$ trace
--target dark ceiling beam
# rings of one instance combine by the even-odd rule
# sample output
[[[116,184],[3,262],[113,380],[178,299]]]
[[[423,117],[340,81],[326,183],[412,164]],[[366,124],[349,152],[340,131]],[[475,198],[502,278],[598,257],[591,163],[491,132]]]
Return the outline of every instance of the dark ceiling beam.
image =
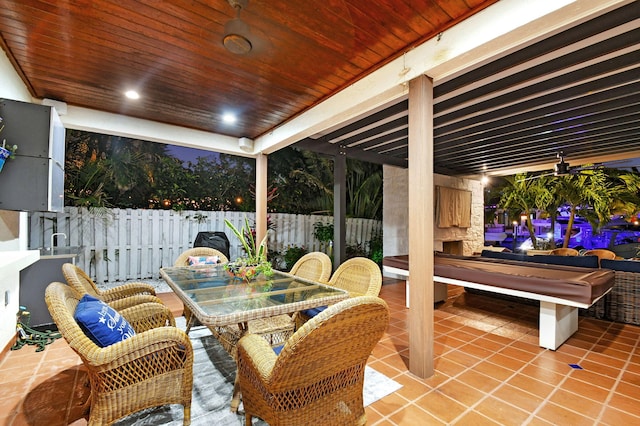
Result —
[[[403,100],[382,110],[368,116],[344,127],[329,133],[323,136],[326,140],[331,141],[339,138],[345,135],[359,130],[365,127],[372,125],[397,114],[407,112],[408,108],[408,100]]]
[[[396,157],[408,158],[408,136],[402,139],[391,142],[386,143],[382,146],[377,147],[376,151],[386,155],[390,155]]]
[[[507,155],[496,153],[489,155],[480,152],[471,160],[464,161],[457,159],[446,162],[451,168],[462,168],[479,173],[483,170],[483,166],[489,162],[494,170],[505,169],[513,169],[513,155],[527,159],[527,165],[535,165],[548,164],[550,169],[557,160],[556,155],[561,148],[567,155],[566,161],[571,162],[574,157],[587,155],[591,157],[607,156],[613,153],[620,154],[627,153],[632,156],[637,154],[637,148],[640,141],[637,129],[635,133],[630,130],[628,132],[611,135],[605,138],[601,137],[596,140],[592,138],[586,138],[580,142],[574,141],[570,144],[557,144],[544,149],[539,149],[542,144],[533,144],[529,146],[522,145]],[[570,146],[570,153],[567,152],[566,146]]]
[[[306,138],[291,145],[291,147],[297,148],[313,152],[319,154],[330,156],[335,156],[339,154],[339,146],[335,144],[331,144],[326,141],[324,137],[315,139],[313,138]]]
[[[406,115],[390,121],[383,124],[363,131],[353,136],[341,140],[337,142],[345,146],[352,146],[356,145],[360,146],[357,142],[364,140],[392,131],[397,128],[408,128],[408,115]]]
[[[513,128],[533,128],[547,124],[580,117],[585,114],[589,115],[599,113],[604,110],[612,110],[626,104],[634,104],[638,102],[640,91],[640,81],[624,85],[604,91],[597,90],[585,92],[585,96],[571,98],[565,101],[563,97],[558,97],[558,102],[554,104],[548,104],[540,106],[526,101],[527,105],[522,108],[523,112],[515,114],[509,112],[508,108],[497,110],[483,115],[483,119],[478,121],[475,117],[467,120],[459,128],[455,129],[453,124],[449,126],[446,135],[443,127],[434,129],[439,142],[446,142],[466,136],[475,136],[479,135],[486,136],[487,132],[509,132]],[[575,112],[580,109],[580,113]]]
[[[325,142],[323,138],[317,139],[307,138],[292,145],[294,147],[329,156],[346,155],[347,157],[376,164],[387,164],[405,168],[409,166],[406,158],[397,158],[393,156],[386,155],[373,151],[364,150],[357,147],[347,147],[339,143],[332,144]]]
[[[635,51],[592,65],[533,84],[457,109],[449,113],[438,116],[434,119],[435,127],[441,127],[444,123],[455,121],[452,125],[457,127],[463,125],[465,116],[474,116],[474,122],[478,119],[477,114],[479,110],[488,111],[501,108],[505,110],[505,114],[523,111],[525,106],[534,105],[539,106],[546,105],[566,99],[583,96],[591,90],[603,90],[616,87],[626,82],[637,81],[638,69],[626,69],[630,66],[638,65],[639,53]],[[530,102],[513,105],[519,99],[530,99]],[[568,87],[564,89],[548,93],[551,88]],[[435,103],[433,111],[442,111]],[[580,84],[574,82],[586,81]],[[621,69],[625,71],[617,72]]]
[[[382,150],[379,148],[385,148],[393,141],[406,144],[408,143],[408,127],[403,128],[376,138],[371,139],[364,143],[359,144],[357,147],[363,149],[368,149],[378,147],[377,150]]]
[[[505,143],[521,144],[529,142],[538,143],[574,134],[578,130],[582,135],[593,130],[604,131],[609,127],[625,127],[640,122],[640,96],[636,103],[600,113],[596,111],[591,113],[578,109],[572,112],[580,118],[562,120],[551,115],[544,125],[510,128],[500,128],[495,131],[481,132],[474,136],[469,136],[451,141],[438,143],[435,151],[438,156],[449,157],[463,157],[467,155],[473,155],[480,150],[484,152],[503,151]]]

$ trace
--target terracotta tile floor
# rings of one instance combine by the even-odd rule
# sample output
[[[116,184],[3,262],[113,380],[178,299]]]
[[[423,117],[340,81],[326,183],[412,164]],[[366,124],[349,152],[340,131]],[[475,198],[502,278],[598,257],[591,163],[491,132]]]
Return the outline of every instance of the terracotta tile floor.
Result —
[[[369,425],[453,424],[458,425],[623,425],[640,424],[640,327],[580,317],[579,331],[556,351],[541,349],[537,344],[537,307],[464,292],[461,288],[450,287],[448,302],[437,304],[435,312],[435,375],[426,379],[420,379],[408,372],[408,340],[407,327],[408,311],[405,307],[404,282],[386,279],[380,295],[389,303],[392,318],[388,332],[376,347],[369,362],[372,367],[403,384],[401,389],[366,408]],[[84,373],[77,357],[61,339],[37,354],[30,346],[6,354],[0,361],[0,423],[7,425],[85,425],[85,420],[80,418],[82,401],[87,397],[87,390],[83,387]],[[182,307],[171,293],[162,296],[176,314],[180,314]],[[572,368],[569,364],[578,364],[582,369]]]

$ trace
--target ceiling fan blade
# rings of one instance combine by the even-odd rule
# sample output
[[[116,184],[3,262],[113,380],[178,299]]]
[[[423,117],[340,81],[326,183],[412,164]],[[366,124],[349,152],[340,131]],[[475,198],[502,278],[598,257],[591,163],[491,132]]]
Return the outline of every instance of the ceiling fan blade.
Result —
[[[517,180],[517,182],[522,182],[526,181],[540,178],[548,176],[551,176],[555,174],[554,172],[549,172],[551,173],[545,173],[543,174],[526,177],[527,178]]]

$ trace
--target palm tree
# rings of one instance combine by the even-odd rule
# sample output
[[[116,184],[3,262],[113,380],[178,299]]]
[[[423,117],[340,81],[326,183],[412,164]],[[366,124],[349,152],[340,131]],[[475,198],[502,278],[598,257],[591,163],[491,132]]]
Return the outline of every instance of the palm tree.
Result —
[[[630,218],[635,216],[640,210],[640,174],[631,172],[622,172],[614,169],[607,172],[615,183],[613,187],[615,194],[615,198],[612,207],[613,214],[618,214]]]
[[[382,189],[382,167],[376,164],[368,163],[356,160],[348,159],[347,162],[347,215],[351,217],[377,219],[381,219],[382,213],[383,196]]]
[[[516,214],[523,212],[529,217],[534,210],[546,214],[550,217],[552,231],[555,227],[559,208],[567,205],[569,209],[569,217],[566,232],[563,239],[563,247],[568,247],[570,241],[572,228],[577,214],[586,219],[595,231],[608,222],[613,214],[621,214],[631,218],[640,208],[640,175],[636,173],[621,172],[616,170],[599,168],[587,169],[579,173],[565,176],[530,176],[523,174],[504,178],[509,183],[503,190],[499,205]],[[527,221],[533,247],[537,249],[538,245],[533,233],[533,226]]]
[[[563,242],[563,247],[567,247],[571,236],[570,231],[574,223],[576,214],[586,218],[596,233],[603,224],[608,223],[614,214],[621,214],[629,217],[637,213],[640,206],[638,195],[640,191],[640,176],[636,173],[624,173],[611,169],[596,168],[591,170],[584,170],[577,174],[558,178],[557,194],[560,200],[570,207],[570,216]]]
[[[554,237],[558,214],[560,207],[564,204],[564,200],[558,195],[560,183],[557,178],[550,176],[538,176],[536,179],[537,194],[535,200],[535,206],[541,215],[542,218],[548,217],[550,219],[551,237],[549,241],[549,248],[551,249],[555,248],[555,239]]]
[[[544,192],[548,190],[543,179],[532,179],[525,173],[504,177],[508,184],[504,188],[498,205],[508,210],[510,214],[518,216],[523,213],[529,218],[537,208],[537,204],[551,197]],[[538,250],[538,244],[531,219],[526,222],[533,248]]]

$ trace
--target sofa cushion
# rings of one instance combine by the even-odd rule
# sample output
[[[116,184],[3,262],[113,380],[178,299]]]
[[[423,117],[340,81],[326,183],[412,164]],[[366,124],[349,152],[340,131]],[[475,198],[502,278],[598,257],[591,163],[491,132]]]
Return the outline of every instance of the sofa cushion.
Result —
[[[87,336],[95,343],[99,346],[105,347],[123,340],[135,335],[135,331],[124,317],[111,307],[104,302],[86,293],[79,302],[74,313],[74,318]]]
[[[481,253],[481,257],[491,258],[496,259],[511,260],[526,261],[525,257],[529,257],[528,256],[521,254],[509,252],[500,252],[489,250],[483,250]]]
[[[640,261],[624,260],[614,260],[602,259],[601,262],[601,267],[603,268],[610,269],[615,271],[628,272],[633,272],[640,273]]]
[[[527,261],[538,263],[544,263],[548,264],[569,266],[589,268],[599,268],[598,257],[596,256],[570,256],[548,255],[537,255],[533,256],[526,256],[528,257]]]

